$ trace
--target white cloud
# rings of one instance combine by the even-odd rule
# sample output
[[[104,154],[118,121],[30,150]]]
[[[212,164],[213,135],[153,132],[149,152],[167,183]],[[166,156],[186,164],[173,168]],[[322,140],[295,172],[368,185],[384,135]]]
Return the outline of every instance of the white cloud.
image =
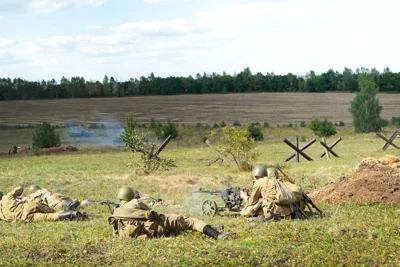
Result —
[[[190,14],[186,17],[143,21],[131,21],[95,32],[83,32],[69,36],[51,36],[47,38],[35,39],[24,38],[18,42],[6,39],[0,39],[0,46],[7,44],[9,54],[2,52],[3,58],[15,55],[28,60],[24,68],[15,68],[13,76],[22,72],[31,75],[38,75],[37,79],[77,75],[100,80],[105,73],[118,74],[122,80],[146,75],[153,71],[156,75],[165,76],[186,75],[207,72],[220,73],[224,70],[232,74],[249,66],[253,72],[284,74],[291,72],[302,76],[312,68],[318,73],[324,72],[331,68],[340,71],[346,66],[354,69],[361,66],[383,68],[387,66],[396,72],[400,71],[400,65],[395,56],[400,45],[400,37],[396,34],[400,19],[397,15],[400,3],[393,0],[372,1],[352,0],[321,1],[313,0],[251,1],[203,0],[214,4],[206,11]],[[3,73],[9,76],[13,68],[3,68]],[[41,66],[41,72],[36,73],[29,71]],[[88,26],[84,29],[97,29],[97,26]],[[95,2],[82,1],[82,3],[95,5]],[[72,5],[78,6],[77,1],[69,1]]]
[[[2,11],[5,12],[9,11],[12,12],[19,11],[23,11],[37,13],[45,13],[52,12],[63,9],[67,8],[87,6],[99,6],[103,5],[106,0],[0,0],[0,6]]]
[[[0,48],[3,47],[5,47],[12,46],[15,42],[12,40],[0,38]]]
[[[150,4],[162,2],[168,2],[177,1],[175,0],[144,0],[145,3],[150,3]]]

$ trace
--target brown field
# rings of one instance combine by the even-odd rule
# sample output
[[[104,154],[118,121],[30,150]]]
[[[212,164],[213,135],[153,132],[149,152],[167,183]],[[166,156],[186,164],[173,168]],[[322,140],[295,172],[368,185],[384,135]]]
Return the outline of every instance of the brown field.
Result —
[[[139,123],[148,123],[153,118],[159,122],[165,122],[169,119],[175,122],[193,124],[198,122],[211,124],[223,121],[230,124],[234,121],[245,123],[253,120],[261,122],[267,122],[271,125],[306,122],[316,119],[327,119],[331,121],[342,121],[347,125],[352,124],[352,115],[348,112],[349,102],[355,95],[351,93],[249,93],[243,94],[184,95],[170,96],[150,96],[115,98],[74,99],[49,100],[7,101],[0,101],[0,124],[19,124],[38,123],[44,120],[54,123],[64,123],[68,121],[79,123],[115,123],[115,121],[124,122],[127,113],[133,113]],[[394,116],[400,116],[400,94],[379,94],[380,103],[383,107],[381,118],[389,120]]]

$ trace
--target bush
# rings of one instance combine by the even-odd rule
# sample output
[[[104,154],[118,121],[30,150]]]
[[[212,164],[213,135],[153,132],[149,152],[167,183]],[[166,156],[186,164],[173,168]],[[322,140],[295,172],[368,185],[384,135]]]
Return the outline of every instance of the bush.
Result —
[[[396,125],[396,123],[399,127],[400,125],[400,117],[392,117],[392,121],[391,119],[393,125]]]
[[[219,128],[219,125],[215,122],[213,126],[213,128]]]
[[[221,127],[225,127],[226,125],[226,124],[223,120],[220,124]]]
[[[242,124],[238,121],[234,121],[233,124],[233,126],[238,127],[242,126],[240,125]]]
[[[263,126],[264,128],[268,128],[269,127],[269,123],[268,122],[264,122]]]
[[[306,142],[307,140],[306,136],[302,135],[301,137],[300,135],[300,141],[302,142]]]
[[[205,136],[203,136],[202,141],[204,144],[207,140],[207,137]]]
[[[320,137],[328,137],[336,134],[336,128],[334,124],[333,123],[326,120],[323,121],[319,120],[312,120],[310,124],[310,128],[314,133],[315,134]]]
[[[35,131],[34,135],[33,136],[33,140],[32,147],[43,148],[59,147],[61,144],[60,138],[58,133],[55,132],[55,128],[50,124],[48,122],[44,121]]]
[[[159,126],[159,130],[161,127],[161,131],[160,131],[158,136],[163,138],[165,140],[170,134],[172,139],[178,137],[179,133],[178,132],[177,125],[169,121],[168,120],[167,124],[160,127]]]
[[[247,125],[247,129],[251,138],[252,138],[256,141],[259,141],[264,139],[260,123],[252,121]]]
[[[300,124],[301,127],[306,127],[306,122],[305,121],[301,121]]]
[[[198,122],[196,124],[196,128],[201,128],[202,127],[202,123]]]
[[[292,128],[293,126],[292,122],[291,124],[290,122],[288,125],[289,128]]]
[[[344,122],[342,121],[340,121],[339,124],[340,128],[341,127],[345,126]]]

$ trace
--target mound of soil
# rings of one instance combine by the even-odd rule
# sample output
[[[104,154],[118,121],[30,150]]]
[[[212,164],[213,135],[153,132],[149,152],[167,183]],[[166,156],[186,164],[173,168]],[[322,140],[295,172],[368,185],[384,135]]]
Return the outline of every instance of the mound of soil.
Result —
[[[324,187],[319,188],[309,193],[310,198],[323,201],[330,203],[359,202],[394,203],[400,203],[400,159],[391,155],[387,155],[379,159],[371,158],[367,158],[358,163],[355,173],[347,176],[342,182],[332,183]]]

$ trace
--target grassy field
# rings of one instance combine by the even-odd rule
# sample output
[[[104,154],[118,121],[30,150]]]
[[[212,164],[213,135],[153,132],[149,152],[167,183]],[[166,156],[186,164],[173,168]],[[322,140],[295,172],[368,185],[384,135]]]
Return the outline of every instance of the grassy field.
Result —
[[[177,167],[161,174],[143,175],[137,174],[133,163],[136,157],[120,148],[110,148],[92,149],[89,145],[76,154],[43,156],[9,157],[0,158],[1,191],[8,191],[18,185],[38,184],[42,187],[80,199],[115,199],[116,192],[122,185],[129,185],[144,193],[167,200],[174,201],[176,205],[154,207],[157,211],[187,214],[203,220],[213,225],[224,225],[226,231],[233,231],[237,234],[228,240],[216,241],[198,233],[188,232],[178,236],[147,241],[113,238],[111,226],[107,224],[108,210],[106,206],[90,206],[83,208],[92,218],[87,222],[68,222],[19,224],[0,222],[0,266],[51,266],[55,265],[72,266],[357,266],[400,266],[400,209],[399,205],[359,204],[332,205],[316,202],[327,216],[322,219],[313,219],[302,221],[284,221],[266,224],[249,222],[242,218],[224,216],[206,217],[199,213],[200,203],[207,195],[191,194],[195,189],[224,189],[227,185],[249,188],[251,184],[250,172],[240,172],[233,166],[204,165],[217,154],[200,141],[206,132],[187,132],[182,139],[173,140],[161,154],[175,159]],[[338,128],[338,134],[328,139],[330,144],[340,136],[344,139],[334,150],[342,157],[328,160],[319,158],[323,146],[316,143],[305,151],[315,160],[310,163],[301,158],[301,163],[282,163],[293,151],[281,141],[285,138],[292,140],[295,135],[305,135],[309,141],[314,135],[307,128],[264,128],[264,139],[257,147],[261,157],[253,164],[281,165],[286,172],[307,190],[313,189],[340,180],[347,175],[353,173],[362,155],[378,157],[388,154],[400,156],[399,152],[390,147],[386,153],[380,149],[385,143],[372,134],[354,135],[352,128]],[[13,136],[11,130],[2,130],[3,135]],[[390,128],[383,133],[387,135],[395,130]]]
[[[331,121],[342,121],[347,125],[351,125],[353,116],[348,112],[349,102],[355,95],[350,93],[248,93],[242,94],[156,96],[149,96],[117,98],[43,100],[15,101],[0,101],[0,124],[39,123],[44,120],[60,124],[69,121],[80,123],[124,123],[127,113],[133,113],[140,123],[149,123],[152,118],[159,122],[165,122],[169,119],[175,122],[190,124],[194,124],[198,122],[211,124],[223,121],[231,125],[235,120],[245,123],[254,120],[261,122],[267,122],[273,126],[280,124],[298,124],[302,121],[308,122],[314,119],[327,119]],[[400,116],[400,94],[379,94],[380,103],[383,107],[382,118],[389,120],[394,116]]]

